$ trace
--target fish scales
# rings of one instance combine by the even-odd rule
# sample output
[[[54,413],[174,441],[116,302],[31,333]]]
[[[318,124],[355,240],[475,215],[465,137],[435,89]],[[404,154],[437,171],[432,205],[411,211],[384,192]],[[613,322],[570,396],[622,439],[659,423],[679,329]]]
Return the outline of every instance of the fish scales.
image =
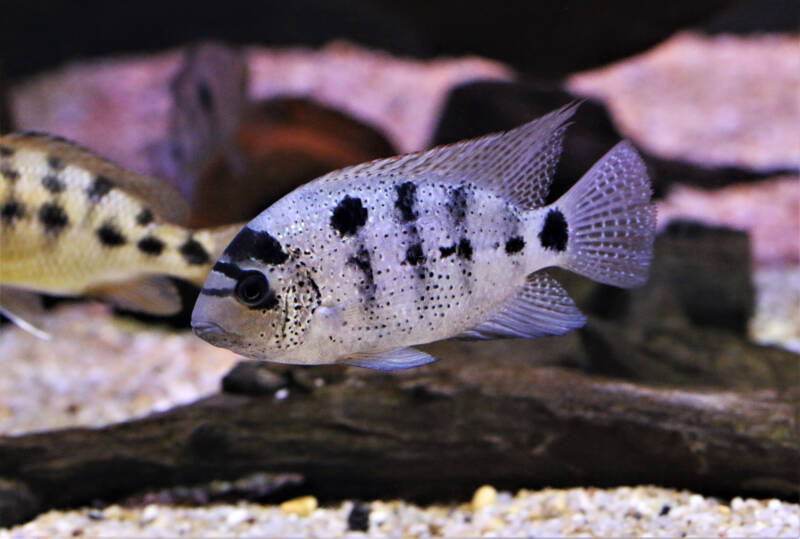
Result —
[[[541,205],[560,151],[563,125],[573,110],[568,107],[510,132],[419,153],[365,164],[331,173],[294,191],[257,216],[230,244],[210,275],[193,312],[193,326],[200,337],[250,357],[290,363],[345,363],[381,369],[407,368],[434,360],[409,346],[454,337],[478,338],[529,337],[563,333],[581,325],[585,320],[560,286],[541,269],[559,265],[611,284],[631,286],[644,281],[651,254],[654,223],[649,184],[643,164],[629,143],[621,143],[591,169],[565,197],[550,206]]]
[[[163,206],[172,204],[177,208],[183,204],[178,195],[157,181],[128,172],[80,147],[62,139],[38,134],[14,134],[0,137],[0,308],[14,319],[33,313],[8,312],[13,294],[39,292],[57,295],[91,295],[115,297],[114,287],[123,283],[136,288],[136,280],[158,275],[172,275],[201,285],[219,249],[220,234],[225,242],[233,235],[233,227],[224,232],[210,230],[192,231],[162,218]],[[172,312],[180,309],[176,290],[163,280],[158,286],[166,297],[161,300],[143,294],[138,305],[134,289],[121,304],[128,308],[163,314],[171,302]],[[155,281],[149,285],[157,293]]]

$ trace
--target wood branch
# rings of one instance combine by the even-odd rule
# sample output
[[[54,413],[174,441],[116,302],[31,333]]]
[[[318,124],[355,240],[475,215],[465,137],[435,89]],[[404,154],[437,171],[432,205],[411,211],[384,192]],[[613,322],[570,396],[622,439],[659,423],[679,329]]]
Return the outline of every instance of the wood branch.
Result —
[[[0,525],[18,521],[46,508],[114,499],[145,488],[238,477],[254,471],[302,473],[310,490],[322,498],[393,496],[422,500],[460,497],[486,481],[504,488],[582,485],[661,484],[720,494],[794,496],[800,484],[800,444],[797,434],[797,400],[781,400],[769,390],[748,394],[657,389],[593,378],[560,368],[527,366],[493,358],[442,362],[392,375],[353,368],[280,368],[253,363],[242,364],[245,380],[261,379],[263,395],[221,394],[156,415],[100,429],[79,428],[0,439]],[[289,397],[276,399],[275,390],[284,385]],[[249,391],[257,394],[259,386],[250,384]]]

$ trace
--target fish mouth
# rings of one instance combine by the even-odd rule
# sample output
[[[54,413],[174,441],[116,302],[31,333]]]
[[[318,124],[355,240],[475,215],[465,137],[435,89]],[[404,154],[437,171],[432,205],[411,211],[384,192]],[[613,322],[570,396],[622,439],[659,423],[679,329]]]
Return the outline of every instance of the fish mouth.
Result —
[[[203,338],[214,335],[221,335],[227,333],[222,327],[215,323],[206,321],[191,321],[192,332],[199,337]]]

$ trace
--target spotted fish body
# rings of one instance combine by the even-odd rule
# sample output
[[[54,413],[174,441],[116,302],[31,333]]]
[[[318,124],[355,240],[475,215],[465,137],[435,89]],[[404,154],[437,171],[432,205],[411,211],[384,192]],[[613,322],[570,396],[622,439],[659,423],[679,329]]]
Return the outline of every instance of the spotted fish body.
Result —
[[[93,295],[106,298],[124,307],[157,314],[172,314],[181,308],[179,295],[165,275],[179,277],[200,285],[206,277],[220,242],[233,237],[233,229],[192,231],[177,224],[186,216],[186,203],[160,181],[129,172],[65,140],[38,134],[13,134],[0,137],[0,310],[18,323],[40,335],[30,318],[37,316],[38,292],[59,295]]]
[[[203,339],[253,358],[300,364],[345,363],[380,369],[407,368],[435,359],[409,346],[455,337],[479,339],[564,334],[586,321],[561,286],[542,269],[557,265],[609,284],[630,287],[644,282],[651,256],[655,219],[650,203],[651,190],[643,163],[630,144],[623,141],[602,158],[562,199],[546,207],[543,203],[560,150],[566,122],[575,107],[566,107],[514,130],[419,153],[369,163],[330,173],[294,191],[251,221],[228,246],[210,274],[193,312],[193,328]]]

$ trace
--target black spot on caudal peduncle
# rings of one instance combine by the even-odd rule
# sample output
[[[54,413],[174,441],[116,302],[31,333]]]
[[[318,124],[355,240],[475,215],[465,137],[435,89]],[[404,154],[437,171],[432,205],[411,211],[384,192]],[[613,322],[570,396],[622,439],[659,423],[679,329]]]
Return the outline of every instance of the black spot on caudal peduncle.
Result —
[[[368,215],[367,209],[363,205],[361,199],[349,196],[345,196],[333,210],[330,222],[332,227],[343,236],[356,234],[357,230],[366,223]]]
[[[98,238],[103,245],[109,247],[116,247],[126,244],[126,239],[112,222],[106,222],[96,231]]]
[[[57,235],[69,224],[68,217],[64,209],[60,205],[53,203],[45,203],[40,208],[38,212],[38,218],[44,227],[47,233],[53,235]]]
[[[165,245],[163,241],[153,236],[147,236],[139,240],[137,246],[140,251],[148,255],[157,256],[163,252]]]
[[[462,185],[452,190],[450,196],[447,207],[455,224],[460,225],[466,218],[468,202],[467,198],[468,194],[466,186]]]
[[[25,210],[23,204],[14,200],[9,200],[0,207],[0,219],[7,224],[12,224],[17,220],[22,219],[25,215]]]
[[[404,262],[414,266],[425,262],[426,258],[423,252],[421,243],[416,243],[411,245],[407,248]]]
[[[442,258],[444,258],[448,257],[452,255],[456,252],[456,248],[457,248],[456,244],[454,244],[448,247],[439,247],[440,253]]]
[[[473,249],[470,241],[466,238],[461,238],[458,244],[457,249],[457,255],[461,258],[472,261]]]
[[[361,246],[355,255],[352,256],[348,259],[347,263],[355,266],[363,273],[364,277],[360,285],[361,290],[372,295],[375,290],[374,276],[371,261],[370,252],[363,246]]]
[[[9,157],[13,155],[14,153],[14,149],[10,147],[4,145],[0,145],[0,157]]]
[[[205,81],[201,81],[197,83],[196,89],[198,102],[200,103],[202,109],[207,113],[213,112],[214,108],[214,103],[213,96],[208,85]]]
[[[417,186],[412,182],[409,181],[396,186],[397,198],[394,206],[399,210],[402,223],[403,222],[410,222],[416,220],[418,216],[418,212],[415,210]]]
[[[258,231],[246,226],[238,233],[225,250],[224,254],[234,261],[238,261],[252,259],[258,260],[266,264],[275,265],[279,265],[285,262],[289,255],[283,251],[282,247],[278,240],[265,231]]]
[[[566,220],[563,214],[560,210],[554,208],[549,211],[545,219],[544,225],[538,236],[543,247],[547,249],[553,249],[560,252],[565,250],[568,242],[568,229]]]
[[[0,174],[7,179],[12,182],[16,181],[20,175],[18,171],[12,168],[8,167],[0,167]]]
[[[56,156],[51,155],[47,157],[47,162],[49,167],[54,170],[62,170],[65,166],[63,162],[60,158]]]
[[[96,203],[106,195],[114,187],[114,183],[111,180],[104,176],[97,176],[92,183],[86,190],[87,195],[91,201]],[[137,220],[138,222],[138,215]]]
[[[188,265],[200,265],[208,263],[210,260],[210,256],[203,246],[196,240],[190,237],[180,246],[179,251]]]
[[[58,178],[55,175],[49,174],[43,177],[41,181],[42,185],[52,194],[56,194],[60,193],[66,189],[65,184]]]
[[[142,208],[136,216],[136,221],[139,225],[144,226],[148,225],[154,221],[154,217],[152,211],[147,208]]]
[[[525,246],[525,242],[522,236],[514,236],[506,241],[505,248],[506,253],[511,254],[518,253],[523,250]]]

